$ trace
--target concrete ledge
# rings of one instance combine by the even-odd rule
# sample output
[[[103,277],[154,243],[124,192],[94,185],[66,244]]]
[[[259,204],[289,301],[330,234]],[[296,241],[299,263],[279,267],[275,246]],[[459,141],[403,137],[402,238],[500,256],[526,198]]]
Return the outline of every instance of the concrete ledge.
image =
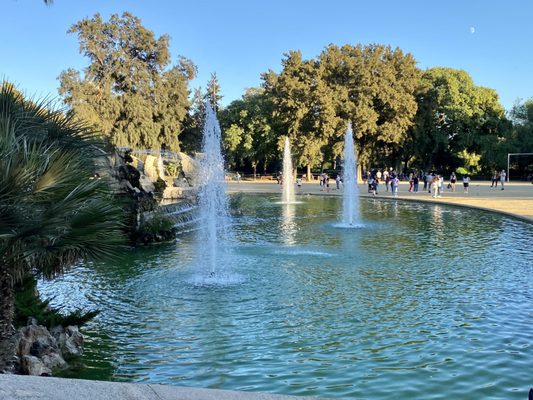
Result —
[[[212,389],[202,389],[179,387],[164,385],[108,382],[73,379],[0,374],[0,400],[7,400],[123,400],[239,400],[279,400],[302,399],[302,397],[288,396],[261,393],[232,391]]]

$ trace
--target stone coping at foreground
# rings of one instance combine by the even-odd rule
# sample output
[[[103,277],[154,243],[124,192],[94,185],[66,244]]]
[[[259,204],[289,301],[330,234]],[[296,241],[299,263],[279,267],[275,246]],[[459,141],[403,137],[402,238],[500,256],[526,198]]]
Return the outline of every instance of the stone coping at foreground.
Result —
[[[471,207],[499,213],[522,219],[529,222],[533,222],[533,184],[524,182],[517,182],[505,183],[505,190],[500,190],[500,185],[496,188],[490,188],[490,181],[474,181],[470,183],[469,193],[464,193],[462,183],[457,183],[455,192],[452,192],[445,187],[441,198],[434,198],[426,191],[422,191],[423,184],[419,184],[419,193],[412,193],[408,192],[409,183],[400,182],[398,197],[393,197],[390,191],[386,193],[384,184],[379,184],[379,194],[374,198],[389,200],[425,201],[440,204]],[[239,192],[262,193],[281,193],[281,184],[261,181],[241,181],[240,183],[234,182],[228,182],[228,192],[232,193]],[[304,183],[301,189],[301,194],[306,195],[342,196],[342,187],[339,191],[335,189],[335,181],[330,179],[330,192],[322,191],[317,181],[310,183]],[[368,193],[367,185],[359,184],[360,197],[375,197]]]
[[[7,400],[280,400],[303,399],[303,397],[287,396],[262,393],[209,389],[178,387],[168,385],[125,383],[97,381],[61,378],[0,374],[0,400]]]

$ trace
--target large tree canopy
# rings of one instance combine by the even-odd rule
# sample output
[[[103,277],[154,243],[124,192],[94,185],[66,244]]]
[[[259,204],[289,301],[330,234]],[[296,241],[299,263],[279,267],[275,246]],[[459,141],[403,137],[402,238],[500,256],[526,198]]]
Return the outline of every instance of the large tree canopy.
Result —
[[[324,156],[331,160],[342,153],[342,137],[349,121],[353,125],[361,159],[368,163],[400,149],[417,109],[416,91],[420,82],[420,72],[412,55],[380,45],[356,46],[346,45],[341,48],[331,44],[314,60],[303,60],[300,52],[288,52],[282,63],[282,71],[278,74],[270,71],[262,75],[267,94],[272,96],[275,107],[274,115],[279,119],[295,146],[298,164],[313,167],[325,161]]]
[[[319,56],[326,75],[325,80],[335,93],[337,114],[344,120],[352,123],[356,139],[359,145],[360,158],[366,163],[373,163],[377,159],[385,157],[398,150],[407,136],[407,130],[412,124],[413,118],[417,110],[416,91],[419,84],[420,72],[412,55],[403,53],[399,48],[393,49],[388,46],[380,45],[357,46],[347,45],[340,48],[331,44]],[[337,141],[341,140],[346,124],[344,122],[342,131],[337,130]]]
[[[468,73],[462,70],[447,68],[431,68],[424,72],[418,97],[419,109],[405,154],[412,158],[421,168],[433,168],[442,169],[448,166],[458,166],[463,164],[460,158],[470,157],[474,154],[480,155],[484,154],[486,158],[492,158],[491,150],[499,141],[498,137],[505,128],[506,121],[503,108],[499,102],[497,93],[492,89],[476,86]]]
[[[89,66],[82,73],[71,68],[60,74],[60,94],[77,118],[87,121],[110,138],[112,143],[119,146],[130,146],[136,148],[164,148],[179,150],[178,134],[182,131],[189,104],[188,82],[196,75],[196,66],[189,60],[180,56],[177,65],[170,66],[169,38],[166,34],[156,39],[153,32],[143,27],[140,19],[127,12],[120,16],[113,14],[108,22],[104,21],[98,13],[92,19],[85,19],[72,26],[68,33],[77,33],[80,44],[80,52],[90,60]]]

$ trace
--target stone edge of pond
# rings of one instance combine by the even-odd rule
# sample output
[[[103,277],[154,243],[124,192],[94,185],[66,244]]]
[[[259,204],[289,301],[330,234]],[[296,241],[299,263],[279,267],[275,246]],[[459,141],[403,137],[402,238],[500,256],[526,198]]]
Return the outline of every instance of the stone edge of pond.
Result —
[[[5,374],[0,374],[0,399],[7,400],[112,400],[126,399],[131,400],[280,400],[303,399],[303,397],[251,392],[210,389],[193,388],[154,384],[127,383],[60,378],[28,376]]]

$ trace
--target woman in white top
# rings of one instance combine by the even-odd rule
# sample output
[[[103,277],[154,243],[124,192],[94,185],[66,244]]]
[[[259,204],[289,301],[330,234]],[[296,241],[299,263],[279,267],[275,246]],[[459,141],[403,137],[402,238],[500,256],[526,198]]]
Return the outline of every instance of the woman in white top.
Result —
[[[463,179],[464,193],[468,193],[468,191],[470,180],[469,176],[465,175],[464,177],[463,175]]]

